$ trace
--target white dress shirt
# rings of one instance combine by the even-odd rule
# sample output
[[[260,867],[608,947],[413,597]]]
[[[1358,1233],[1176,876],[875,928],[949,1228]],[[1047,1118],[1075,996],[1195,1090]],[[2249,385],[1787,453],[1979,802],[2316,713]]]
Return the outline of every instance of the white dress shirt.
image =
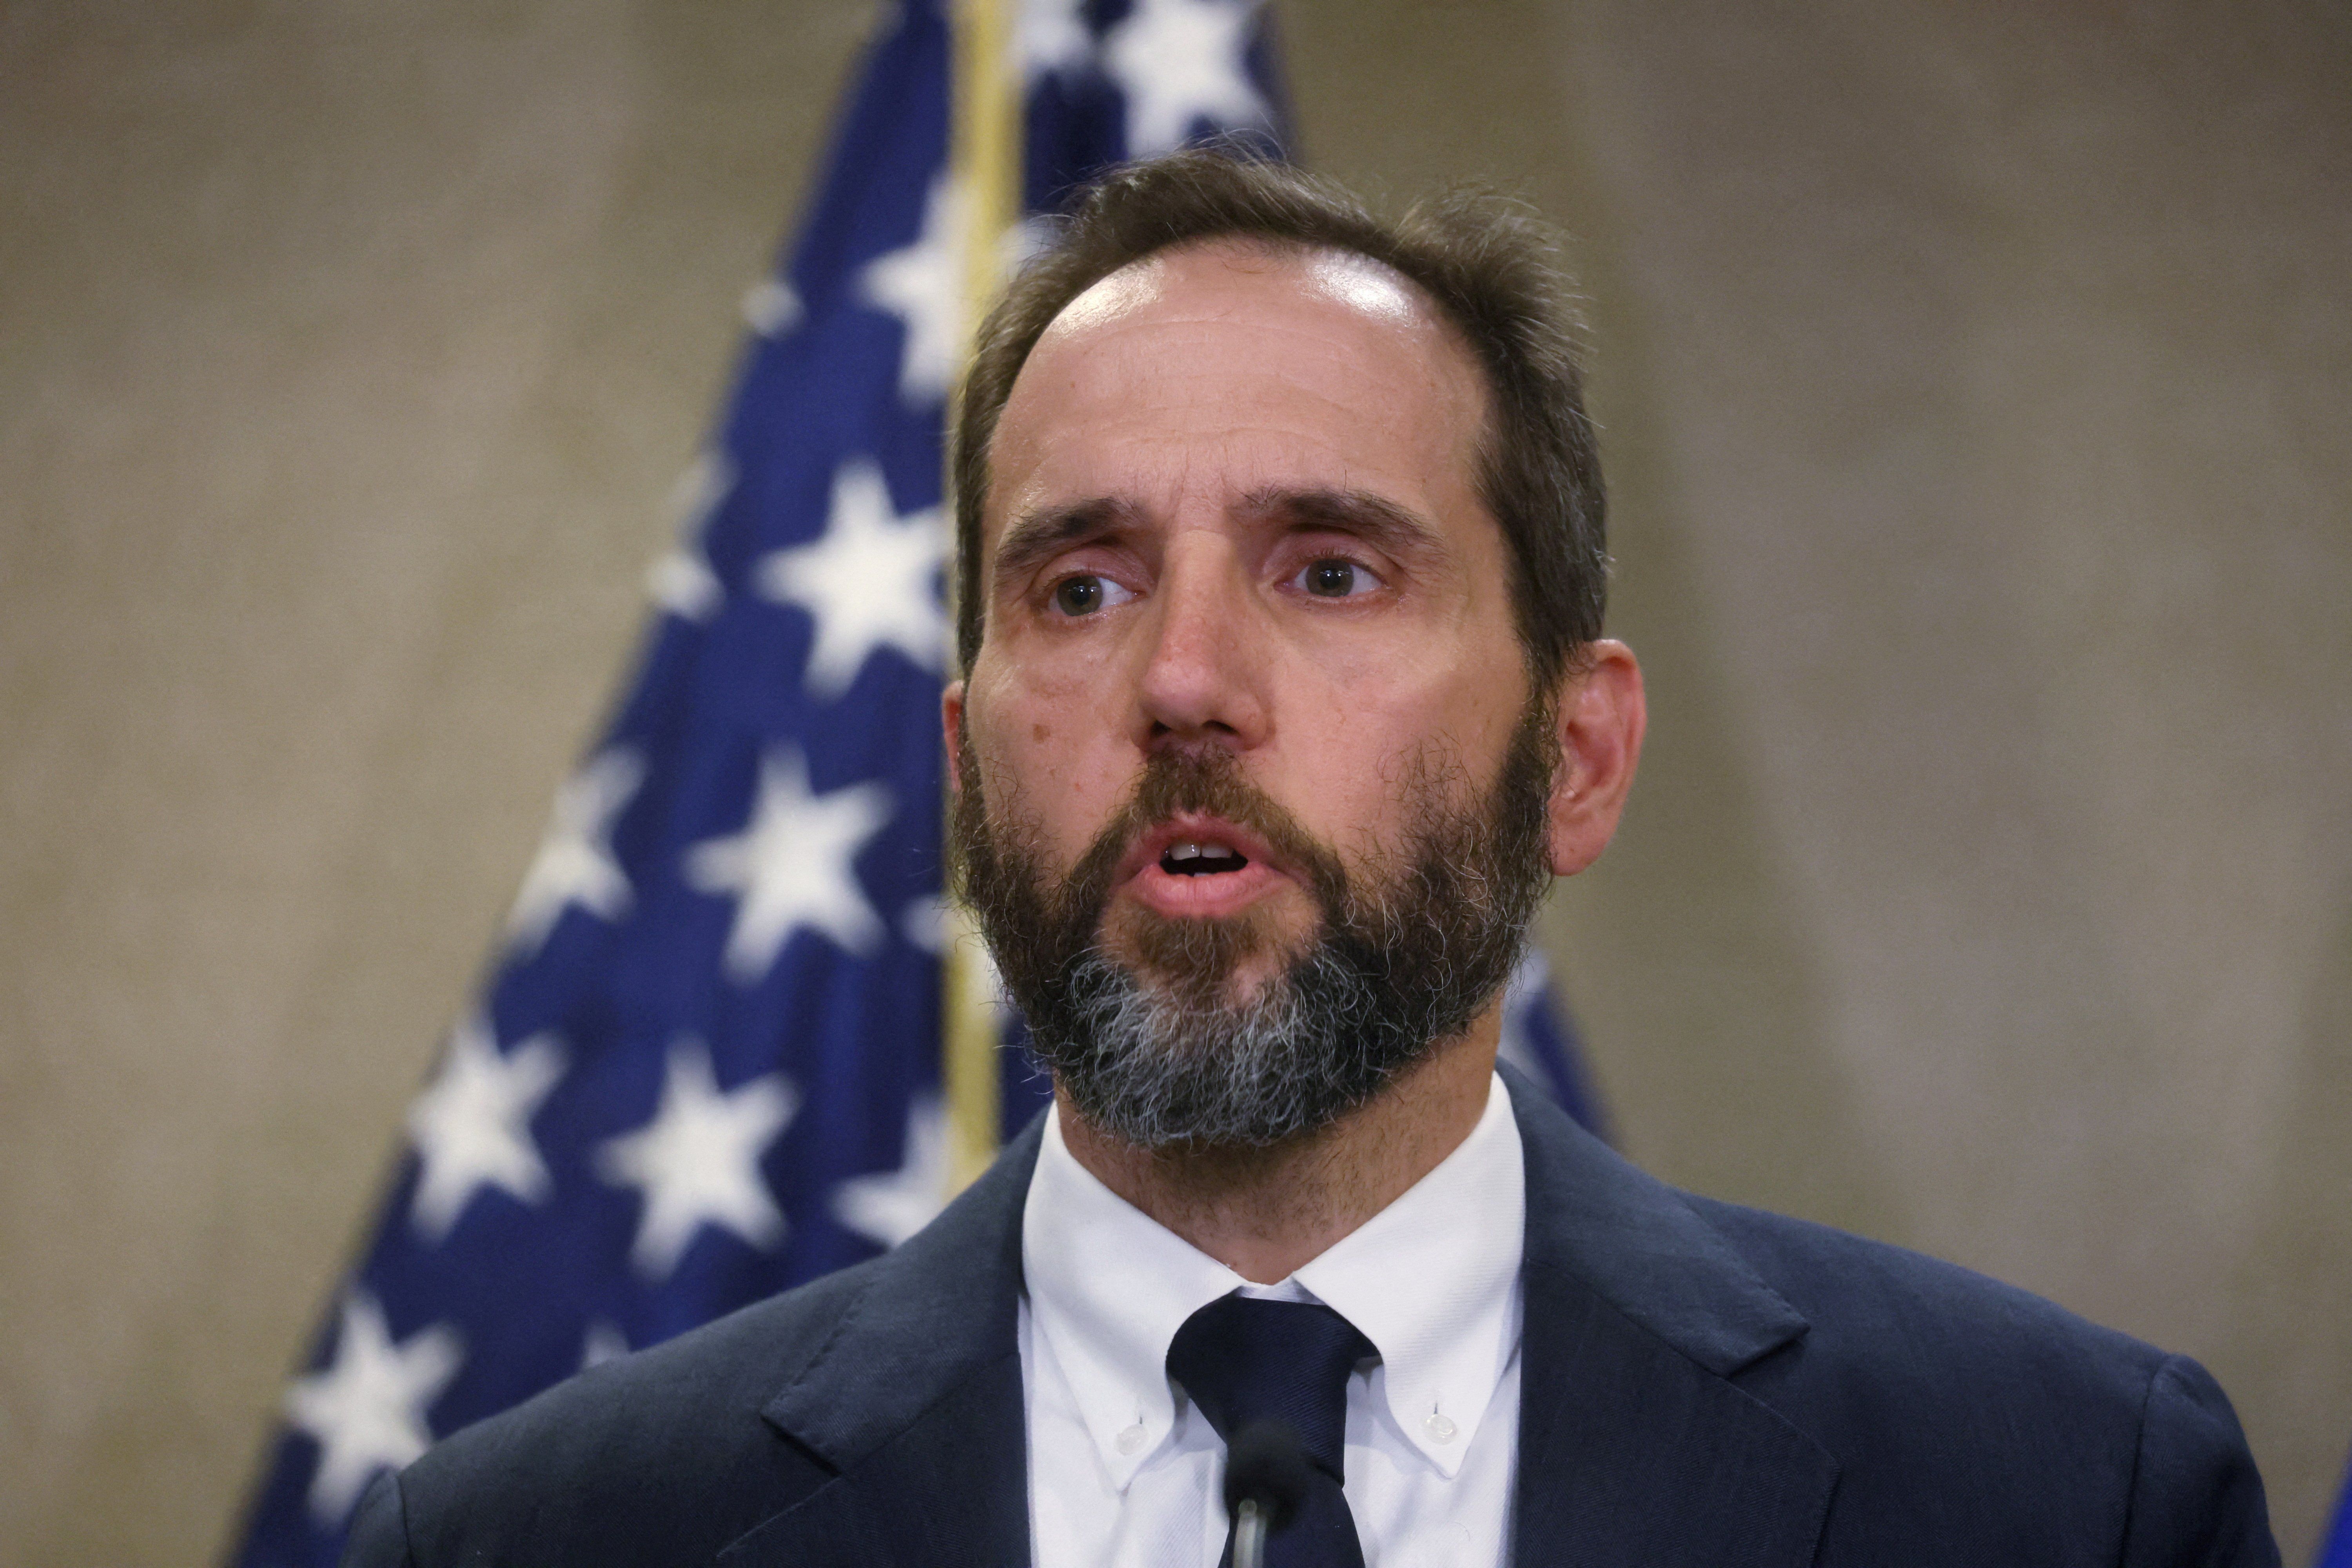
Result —
[[[1505,1088],[1494,1079],[1483,1117],[1456,1151],[1392,1204],[1276,1287],[1255,1287],[1124,1202],[1076,1161],[1052,1112],[1024,1205],[1019,1342],[1026,1402],[1032,1535],[1036,1568],[1215,1568],[1229,1530],[1220,1495],[1224,1443],[1172,1385],[1164,1364],[1174,1332],[1196,1309],[1228,1293],[1326,1303],[1344,1315],[1381,1352],[1349,1379],[1344,1489],[1370,1568],[1459,1568],[1507,1563],[1519,1397],[1525,1180],[1521,1142]]]

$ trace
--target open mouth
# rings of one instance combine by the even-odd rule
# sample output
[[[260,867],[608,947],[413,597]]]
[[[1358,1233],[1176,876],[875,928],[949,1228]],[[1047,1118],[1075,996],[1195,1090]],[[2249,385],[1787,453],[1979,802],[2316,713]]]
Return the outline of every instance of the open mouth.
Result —
[[[1272,848],[1244,825],[1223,821],[1207,813],[1186,812],[1147,831],[1133,847],[1118,872],[1120,886],[1144,907],[1170,919],[1221,919],[1237,914],[1278,893],[1291,882]]]
[[[1162,870],[1171,875],[1202,877],[1239,871],[1249,864],[1248,858],[1228,846],[1212,842],[1183,841],[1171,845],[1160,856],[1159,865]]]

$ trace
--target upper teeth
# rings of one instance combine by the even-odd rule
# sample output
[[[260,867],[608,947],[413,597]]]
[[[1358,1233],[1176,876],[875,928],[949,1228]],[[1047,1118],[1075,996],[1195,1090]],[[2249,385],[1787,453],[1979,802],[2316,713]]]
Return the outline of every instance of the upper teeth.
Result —
[[[1222,845],[1204,845],[1195,842],[1185,842],[1175,845],[1170,849],[1168,858],[1177,861],[1190,860],[1206,856],[1220,858],[1231,857],[1234,852]]]

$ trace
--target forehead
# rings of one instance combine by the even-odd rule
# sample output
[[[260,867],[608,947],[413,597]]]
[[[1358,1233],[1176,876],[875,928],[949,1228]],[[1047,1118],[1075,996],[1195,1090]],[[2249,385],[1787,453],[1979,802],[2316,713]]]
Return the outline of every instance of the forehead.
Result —
[[[1409,490],[1428,507],[1453,510],[1467,497],[1486,411],[1483,381],[1454,332],[1414,284],[1381,264],[1352,253],[1284,249],[1222,240],[1158,253],[1110,275],[1079,295],[1051,323],[1021,369],[992,440],[983,539],[992,539],[1004,518],[1083,490],[1258,489],[1293,484]]]

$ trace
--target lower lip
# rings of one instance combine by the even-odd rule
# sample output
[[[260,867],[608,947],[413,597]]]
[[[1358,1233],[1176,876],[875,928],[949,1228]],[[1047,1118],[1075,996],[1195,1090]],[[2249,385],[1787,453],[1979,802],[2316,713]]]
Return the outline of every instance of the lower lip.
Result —
[[[1172,874],[1155,861],[1131,878],[1124,890],[1146,907],[1170,917],[1215,917],[1237,913],[1261,899],[1288,879],[1258,861],[1252,861],[1237,871],[1199,875]]]

